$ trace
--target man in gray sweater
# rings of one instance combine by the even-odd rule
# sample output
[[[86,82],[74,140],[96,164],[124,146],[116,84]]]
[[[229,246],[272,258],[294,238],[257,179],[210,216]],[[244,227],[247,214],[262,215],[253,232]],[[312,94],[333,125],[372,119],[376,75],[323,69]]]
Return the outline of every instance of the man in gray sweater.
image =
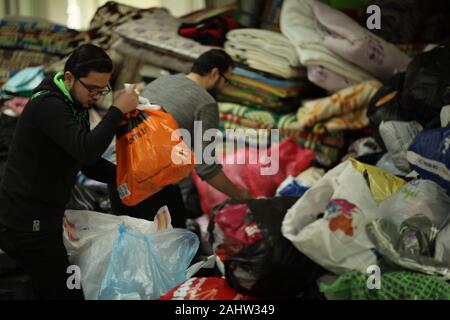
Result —
[[[152,103],[162,106],[164,110],[173,116],[181,129],[183,129],[190,134],[192,147],[201,140],[201,153],[212,142],[203,140],[206,131],[212,129],[218,130],[219,124],[219,112],[215,97],[224,87],[227,81],[227,75],[231,74],[233,66],[233,60],[225,51],[218,49],[213,49],[201,55],[195,62],[190,73],[165,76],[159,78],[147,85],[142,95]],[[174,227],[184,227],[185,213],[181,192],[179,186],[168,186],[133,208],[138,214],[123,209],[115,209],[139,218],[152,218],[158,209],[164,205],[168,205]],[[249,191],[238,187],[223,173],[221,165],[216,162],[212,164],[207,164],[202,161],[194,166],[197,174],[215,188],[228,196],[236,198],[248,198],[252,197]]]

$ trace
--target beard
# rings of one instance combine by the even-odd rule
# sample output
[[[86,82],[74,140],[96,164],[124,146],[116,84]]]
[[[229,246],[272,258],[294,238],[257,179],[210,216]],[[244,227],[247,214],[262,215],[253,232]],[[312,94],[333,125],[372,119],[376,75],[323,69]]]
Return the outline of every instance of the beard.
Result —
[[[91,103],[85,102],[87,103],[81,103],[76,97],[76,95],[73,89],[70,89],[69,92],[71,96],[75,103],[82,107],[84,109],[90,109],[94,107],[95,105],[95,103]]]
[[[220,91],[218,88],[218,83],[219,85],[220,78],[219,78],[210,89],[207,90],[208,93],[216,100],[217,100],[217,96],[219,95]]]
[[[217,96],[219,95],[219,90],[216,90],[218,89],[214,87],[212,88],[208,90],[207,90],[210,95],[216,100],[217,100]]]

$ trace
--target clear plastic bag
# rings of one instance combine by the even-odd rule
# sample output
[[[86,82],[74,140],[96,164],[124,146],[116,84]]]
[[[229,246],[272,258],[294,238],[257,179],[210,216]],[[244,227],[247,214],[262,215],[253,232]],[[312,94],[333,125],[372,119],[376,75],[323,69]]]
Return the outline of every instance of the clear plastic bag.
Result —
[[[195,234],[185,229],[177,229],[167,230],[146,235],[137,231],[127,229],[123,224],[119,228],[120,235],[114,245],[107,272],[100,289],[99,300],[122,300],[130,298],[146,300],[156,299],[165,294],[178,285],[187,280],[186,273],[189,266],[199,247],[199,240]]]

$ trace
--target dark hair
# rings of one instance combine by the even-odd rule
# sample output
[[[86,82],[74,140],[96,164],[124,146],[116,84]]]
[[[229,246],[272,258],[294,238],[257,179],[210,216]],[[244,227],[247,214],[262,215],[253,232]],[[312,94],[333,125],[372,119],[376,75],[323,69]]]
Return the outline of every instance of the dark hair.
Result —
[[[101,48],[91,44],[87,44],[81,46],[74,51],[66,62],[64,72],[70,71],[75,77],[77,79],[87,76],[91,71],[102,73],[111,73],[113,69],[113,64],[111,59],[105,51]]]
[[[234,63],[232,59],[224,50],[216,49],[211,50],[204,53],[194,62],[191,72],[204,76],[211,72],[214,68],[218,68],[221,74],[223,74],[227,72],[229,68],[234,66]]]

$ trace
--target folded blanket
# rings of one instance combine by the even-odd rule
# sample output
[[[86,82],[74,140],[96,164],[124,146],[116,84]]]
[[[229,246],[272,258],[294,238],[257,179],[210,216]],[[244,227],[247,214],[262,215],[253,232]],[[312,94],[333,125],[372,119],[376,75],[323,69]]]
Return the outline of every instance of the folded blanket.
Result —
[[[279,33],[267,30],[245,28],[243,29],[239,29],[233,30],[227,33],[227,39],[237,47],[246,49],[250,51],[256,51],[261,52],[274,59],[281,62],[285,65],[293,67],[300,67],[301,65],[295,50],[295,48],[285,36]],[[272,60],[267,60],[268,63],[272,64]]]
[[[315,135],[308,136],[307,138],[304,138],[304,132],[300,131],[296,131],[286,130],[280,129],[280,139],[288,138],[292,139],[304,148],[310,149],[314,151],[316,156],[316,160],[320,163],[326,166],[330,166],[333,164],[337,163],[340,157],[340,149],[335,147],[330,146],[323,144],[317,139],[315,139]]]
[[[326,122],[316,124],[313,128],[313,132],[322,133],[326,132],[333,133],[348,130],[357,130],[365,128],[369,125],[369,120],[367,116],[367,108],[362,108],[349,113],[344,114],[340,116],[337,116],[325,121]]]
[[[219,128],[224,135],[224,139],[232,141],[240,141],[257,144],[260,138],[266,139],[262,141],[268,141],[270,138],[270,129],[247,127],[247,126],[230,121],[224,120],[219,120]],[[245,136],[236,136],[237,131]]]
[[[239,75],[232,74],[229,79],[233,84],[239,87],[247,88],[275,95],[282,98],[297,96],[302,92],[306,90],[307,86],[306,84],[289,87],[284,88],[280,88],[255,80],[250,79]]]
[[[313,65],[322,65],[327,69],[352,81],[361,82],[367,80],[373,79],[373,76],[364,70],[336,54],[324,46],[324,37],[319,31],[320,25],[314,15],[312,7],[313,0],[285,0],[282,8],[280,24],[282,33],[293,43],[296,49],[301,63],[306,66]]]
[[[114,31],[114,28],[129,21],[137,20],[150,15],[151,16],[155,11],[166,10],[162,8],[153,8],[141,9],[113,1],[108,1],[102,6],[98,8],[90,23],[89,32],[92,43],[101,47],[107,50],[118,40],[122,37]]]
[[[254,90],[245,89],[243,88],[239,88],[235,86],[227,86],[222,90],[221,95],[232,97],[239,99],[245,104],[249,103],[252,104],[252,103],[265,106],[271,108],[282,107],[284,103],[282,99],[274,95],[269,95],[262,92],[258,92]]]
[[[388,42],[362,27],[355,21],[343,13],[318,1],[313,1],[312,4],[313,13],[320,26],[318,30],[322,33],[324,40],[323,45],[339,56],[357,65],[371,74],[378,79],[385,81],[391,77],[398,71],[405,71],[411,59],[394,45]]]
[[[0,85],[2,85],[10,79],[13,75],[19,71],[28,67],[35,66],[43,65],[47,66],[60,60],[59,56],[34,51],[22,50],[15,50],[9,49],[1,50],[0,48]]]
[[[321,65],[309,65],[307,68],[308,78],[311,82],[320,87],[326,90],[331,93],[336,92],[343,89],[358,83],[356,81],[345,77],[334,72]]]
[[[340,147],[325,144],[328,143],[341,146],[344,144],[344,137],[341,135],[331,136],[316,134],[309,132],[297,130],[293,130],[279,129],[279,139],[291,138],[303,147],[313,150],[316,154],[317,160],[324,165],[328,166],[338,161],[340,156]],[[266,128],[262,125],[252,121],[228,114],[221,114],[219,125],[219,129],[224,133],[227,140],[244,140],[244,138],[235,137],[233,134],[237,129],[243,130],[243,132],[251,142],[257,142],[259,137],[265,138],[270,137],[270,129]],[[227,129],[232,131],[227,134]]]
[[[358,109],[367,108],[370,101],[373,96],[381,86],[381,83],[374,81],[367,81],[355,86],[344,89],[331,96],[324,98],[307,102],[302,105],[298,110],[297,114],[298,120],[298,128],[301,129],[313,126],[319,122],[340,116],[354,111]],[[345,118],[350,121],[353,118]]]
[[[338,133],[347,130],[357,130],[365,128],[369,125],[369,120],[367,117],[367,108],[363,108],[341,115],[330,118],[316,123],[312,126],[307,128],[305,127],[301,127],[296,114],[289,114],[284,116],[280,118],[279,125],[280,128],[283,127],[290,130],[295,130],[299,131],[306,130],[310,131],[316,134],[322,134],[326,133],[331,134]]]
[[[181,73],[189,73],[191,69],[193,64],[193,60],[181,58],[177,56],[169,54],[162,53],[158,51],[154,50],[150,48],[140,47],[123,39],[119,39],[112,47],[114,49],[122,55],[132,57],[138,59],[147,64],[170,70]]]
[[[259,129],[268,129],[266,130],[274,129],[274,127],[270,125],[266,124],[259,123],[253,120],[243,118],[235,115],[223,113],[219,113],[219,117],[220,121],[232,123],[236,125],[248,128]]]
[[[255,69],[270,73],[271,74],[288,79],[301,77],[304,73],[301,68],[289,66],[282,58],[279,58],[270,53],[248,46],[244,44],[227,41],[224,46],[226,51],[234,60],[245,64]]]
[[[131,42],[143,47],[149,47],[162,52],[171,54],[186,58],[196,59],[203,53],[213,48],[209,46],[204,46],[190,39],[185,38],[178,35],[178,28],[181,24],[181,21],[173,16],[167,10],[157,10],[141,19],[127,22],[117,27],[115,30],[119,35]]]
[[[287,114],[280,117],[277,126],[280,130],[281,134],[295,138],[306,140],[314,141],[323,144],[337,148],[341,148],[344,146],[345,142],[342,132],[338,132],[331,134],[327,132],[315,132],[311,129],[298,129],[298,122],[297,117],[295,113],[290,113],[292,114]]]
[[[259,104],[253,101],[246,100],[241,97],[230,96],[222,93],[218,95],[217,100],[223,102],[228,102],[246,106],[251,108],[260,110],[269,111],[279,114],[283,114],[287,112],[292,112],[298,108],[298,102],[292,99],[283,99],[281,102],[265,104]]]
[[[256,123],[267,126],[269,128],[275,128],[279,119],[279,115],[273,112],[258,110],[237,104],[220,102],[219,105],[219,112],[223,114],[227,114],[241,118],[253,121]]]
[[[304,80],[288,80],[279,78],[275,78],[261,72],[262,71],[246,69],[248,68],[235,67],[233,70],[233,74],[240,76],[270,85],[279,88],[293,87],[304,84]],[[306,74],[300,76],[303,78]]]
[[[23,49],[62,56],[66,55],[70,53],[81,44],[87,41],[87,34],[41,19],[36,18],[22,17],[10,17],[0,20],[0,47],[8,49]]]

